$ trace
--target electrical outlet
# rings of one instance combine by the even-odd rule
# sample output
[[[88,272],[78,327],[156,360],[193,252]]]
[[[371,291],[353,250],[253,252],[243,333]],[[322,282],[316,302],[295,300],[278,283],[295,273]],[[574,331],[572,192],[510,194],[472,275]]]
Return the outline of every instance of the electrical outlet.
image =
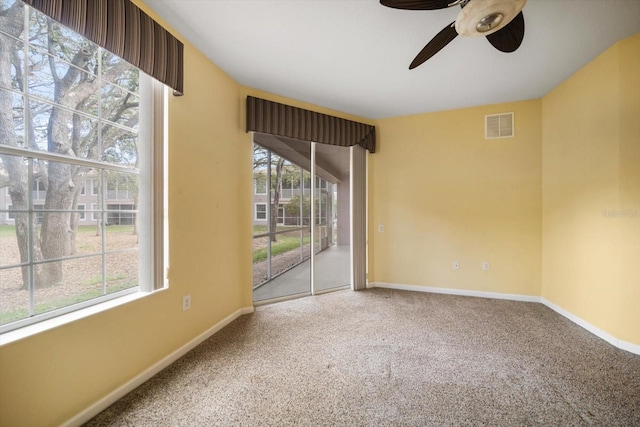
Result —
[[[483,271],[489,271],[490,269],[490,263],[488,261],[484,261],[482,264],[482,267]]]
[[[458,261],[454,261],[456,262],[453,262],[453,269],[456,270],[460,270],[460,263]]]
[[[182,303],[182,307],[183,311],[186,311],[190,309],[191,307],[191,296],[189,295],[187,295],[183,297]]]
[[[384,225],[380,224],[379,226],[378,224],[378,232],[382,233],[383,231],[384,233]]]

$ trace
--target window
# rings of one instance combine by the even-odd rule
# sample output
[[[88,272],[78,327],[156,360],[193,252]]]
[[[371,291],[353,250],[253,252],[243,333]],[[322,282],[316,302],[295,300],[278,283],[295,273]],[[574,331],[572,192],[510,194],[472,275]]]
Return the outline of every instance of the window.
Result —
[[[279,205],[278,208],[277,224],[279,224],[283,225],[285,221],[285,210],[284,205]]]
[[[99,195],[99,180],[96,179],[92,179],[91,182],[91,195],[95,196]]]
[[[0,15],[0,111],[5,118],[0,143],[0,175],[7,177],[9,196],[5,206],[0,205],[0,211],[15,219],[10,232],[0,234],[0,247],[11,248],[0,260],[0,333],[11,330],[138,291],[149,291],[164,287],[163,250],[154,251],[155,247],[165,248],[162,215],[164,195],[163,181],[162,110],[164,91],[162,86],[120,58],[16,0],[2,0],[2,8],[13,12]],[[93,225],[79,224],[85,217],[86,204],[78,204],[78,196],[84,193],[85,185],[92,188],[84,200],[90,202]],[[107,203],[111,195],[124,202]],[[152,134],[159,135],[157,142],[151,139]],[[26,245],[28,251],[18,251]]]
[[[44,200],[46,196],[46,188],[44,183],[40,180],[35,180],[32,187],[33,191],[33,198],[36,200]]]
[[[255,220],[266,220],[267,218],[267,205],[264,203],[258,203],[256,204],[255,205]]]
[[[43,222],[44,218],[44,214],[45,213],[41,212],[44,208],[44,204],[33,204],[33,209],[35,213],[35,219],[36,224],[41,225]]]
[[[135,224],[135,205],[131,204],[107,204],[107,225],[131,225]]]
[[[98,204],[96,203],[92,203],[91,206],[91,220],[95,222],[96,221],[98,221],[99,215],[98,208]]]
[[[254,178],[254,182],[255,194],[260,195],[262,195],[267,194],[266,177],[263,175]]]

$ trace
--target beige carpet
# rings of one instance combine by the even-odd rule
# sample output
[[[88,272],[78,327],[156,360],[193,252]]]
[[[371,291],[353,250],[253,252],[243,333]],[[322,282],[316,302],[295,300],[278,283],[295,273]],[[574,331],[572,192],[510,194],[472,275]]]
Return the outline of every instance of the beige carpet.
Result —
[[[454,425],[577,425],[640,426],[640,357],[615,348],[540,304],[444,295],[375,289],[360,292],[344,291],[259,307],[254,314],[243,316],[89,422],[89,426],[429,426]]]

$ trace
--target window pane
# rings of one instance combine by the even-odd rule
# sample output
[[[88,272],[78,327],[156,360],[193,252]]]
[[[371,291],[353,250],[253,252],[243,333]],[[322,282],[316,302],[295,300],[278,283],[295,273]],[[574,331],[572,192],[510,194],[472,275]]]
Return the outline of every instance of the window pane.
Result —
[[[29,34],[30,44],[42,51],[47,52],[51,46],[54,56],[58,59],[66,61],[71,63],[79,53],[83,54],[81,63],[86,70],[97,70],[97,56],[98,46],[80,35],[31,8],[29,28]],[[49,46],[49,36],[50,36],[56,41]],[[51,33],[49,33],[48,25],[50,25]]]
[[[7,224],[8,225],[0,225],[0,267],[19,264],[20,262],[20,257],[17,237],[15,231],[15,226]],[[16,213],[12,211],[12,216],[15,218]]]
[[[278,234],[276,242],[272,242],[271,273],[273,277],[293,267],[309,256],[309,249],[310,235],[307,229],[299,230]]]
[[[255,207],[256,208],[255,217],[256,220],[266,220],[267,216],[266,204],[256,204]],[[265,231],[266,233],[266,228]]]
[[[126,209],[133,209],[138,197],[138,175],[129,173],[110,171],[105,171],[105,177],[107,188],[107,192],[106,196],[108,203],[125,204],[127,205]]]
[[[23,319],[29,317],[29,290],[23,286],[21,268],[16,268],[4,269],[0,270],[0,325]],[[0,251],[4,252],[5,247],[0,247]],[[4,240],[3,235],[0,235],[0,240]]]
[[[113,223],[109,223],[105,229],[106,236],[105,236],[107,251],[111,252],[114,251],[137,249],[138,245],[138,238],[133,220],[126,215],[132,215],[134,214],[118,211],[109,211],[108,214],[109,221],[113,221]],[[117,221],[123,222],[119,225]],[[111,215],[118,215],[115,218]],[[129,221],[129,225],[125,223]]]
[[[254,173],[254,177],[255,193],[258,194],[266,194],[267,192],[266,181],[266,177],[264,173]]]
[[[17,69],[15,66],[10,67],[10,74],[0,79],[0,87],[9,88],[20,90],[23,83],[23,66],[18,65]],[[24,45],[21,41],[0,32],[0,45],[5,49],[9,49],[19,58],[23,61],[24,55]]]
[[[33,48],[30,50],[29,63],[30,61],[28,81],[29,89],[30,94],[53,102],[55,98],[54,94],[55,90],[55,80],[51,69],[48,65],[49,56]],[[56,74],[63,75],[69,65],[54,61]]]
[[[77,229],[77,234],[75,238],[75,249],[72,255],[85,255],[100,254],[102,251],[102,237],[100,233],[96,228],[96,226],[88,225],[90,226],[83,225],[79,225]],[[76,215],[80,214],[79,210]]]
[[[137,146],[138,140],[137,133],[114,125],[106,124],[102,126],[102,136],[103,156],[102,160],[109,163],[134,167],[138,164],[137,154]]]
[[[138,251],[133,251],[106,255],[106,268],[107,274],[106,279],[106,293],[112,293],[138,286]]]
[[[117,123],[128,128],[136,128],[138,123],[138,110],[139,100],[137,94],[133,93],[113,84],[104,84],[101,91],[101,97],[102,117],[111,122]]]
[[[102,78],[106,81],[113,83],[130,92],[137,93],[139,88],[139,73],[138,69],[128,63],[124,60],[106,50],[102,50]]]
[[[35,315],[89,300],[103,295],[102,280],[101,256],[95,256],[41,264],[36,267],[37,274],[34,281],[35,295]],[[57,273],[58,269],[62,270],[64,279],[59,281],[51,280]]]
[[[140,84],[150,85],[152,81],[126,62],[24,4],[30,19],[18,18],[0,27],[0,41],[3,52],[11,54],[12,61],[0,61],[0,111],[12,120],[4,121],[0,143],[0,176],[4,177],[0,191],[0,298],[0,322],[14,305],[27,312],[17,316],[31,317],[138,285],[138,259],[150,259],[138,256],[138,191],[150,192],[151,175],[139,180],[139,164],[148,153],[148,140],[139,151],[139,113],[150,118],[148,105],[141,106],[138,94]],[[7,146],[19,147],[33,152],[18,156],[8,155]],[[42,159],[44,151],[62,156],[53,161]],[[11,0],[0,0],[0,11],[17,2]],[[19,299],[8,294],[9,285],[18,290]],[[126,166],[127,172],[109,170],[113,165]],[[16,237],[15,228],[25,231]],[[5,305],[18,300],[11,308]],[[91,166],[83,160],[94,160]],[[141,181],[146,187],[138,189]]]
[[[8,124],[13,127],[4,131],[3,136],[0,140],[0,144],[18,147],[22,147],[24,143],[24,98],[20,95],[0,88],[0,107],[11,109],[11,113],[13,117],[13,121]]]
[[[93,178],[91,181],[91,194],[94,195],[99,195],[101,190],[101,179],[99,178]]]
[[[37,149],[83,158],[97,159],[99,154],[97,147],[99,142],[97,133],[98,121],[82,114],[68,111],[45,102],[37,101],[32,99],[29,103],[32,115],[32,131],[34,135]],[[56,125],[53,129],[55,136],[50,139],[57,141],[49,150],[49,136],[50,123],[52,114],[56,114],[55,121]]]

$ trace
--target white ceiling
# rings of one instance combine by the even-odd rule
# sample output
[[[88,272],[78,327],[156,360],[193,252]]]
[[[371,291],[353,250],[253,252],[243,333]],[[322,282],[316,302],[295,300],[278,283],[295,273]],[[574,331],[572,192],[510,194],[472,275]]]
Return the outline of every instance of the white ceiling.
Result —
[[[157,13],[222,69],[243,85],[371,119],[529,99],[541,97],[614,43],[640,31],[640,0],[529,0],[523,10],[525,21],[525,38],[517,52],[507,54],[497,51],[483,38],[457,38],[422,66],[410,71],[408,65],[427,42],[444,27],[454,21],[459,11],[458,6],[436,11],[413,11],[390,9],[373,0],[143,0]]]

